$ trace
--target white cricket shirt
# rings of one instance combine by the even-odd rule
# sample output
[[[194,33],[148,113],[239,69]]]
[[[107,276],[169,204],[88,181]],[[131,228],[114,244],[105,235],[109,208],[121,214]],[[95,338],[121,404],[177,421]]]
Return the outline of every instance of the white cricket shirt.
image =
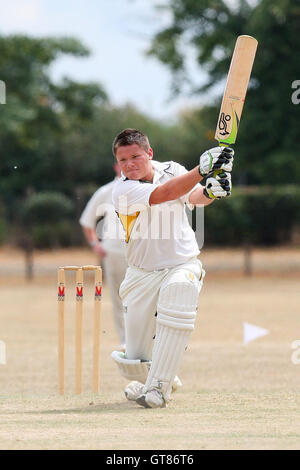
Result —
[[[177,176],[188,173],[184,166],[172,161],[163,163],[151,160],[154,170],[153,183],[126,179],[124,175],[118,180],[114,187],[112,197],[113,203],[121,221],[125,232],[127,262],[129,266],[140,268],[150,271],[173,267],[184,263],[193,257],[198,256],[200,252],[195,235],[189,223],[185,209],[190,193],[200,186],[199,183],[187,194],[176,200],[150,206],[149,199],[152,192],[160,185]]]

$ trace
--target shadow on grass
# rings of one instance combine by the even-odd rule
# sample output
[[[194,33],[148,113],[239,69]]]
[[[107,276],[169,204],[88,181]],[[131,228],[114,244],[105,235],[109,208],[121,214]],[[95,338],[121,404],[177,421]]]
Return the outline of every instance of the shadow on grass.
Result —
[[[102,403],[96,404],[92,403],[85,407],[81,407],[61,409],[42,410],[24,411],[24,415],[60,415],[77,414],[100,413],[104,413],[127,412],[131,410],[136,411],[138,407],[135,403],[125,402],[117,402],[108,404]]]

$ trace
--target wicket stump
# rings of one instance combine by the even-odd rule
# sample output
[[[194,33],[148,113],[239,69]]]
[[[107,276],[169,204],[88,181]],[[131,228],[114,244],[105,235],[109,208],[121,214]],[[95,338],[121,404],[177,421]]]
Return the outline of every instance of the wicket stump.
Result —
[[[99,393],[99,366],[101,319],[102,278],[102,270],[100,266],[87,265],[82,267],[76,266],[67,266],[58,268],[58,356],[59,394],[63,395],[65,391],[65,304],[64,306],[66,288],[65,271],[76,271],[76,320],[75,343],[75,394],[80,394],[82,391],[82,354],[83,310],[83,300],[84,288],[83,271],[95,271],[95,286],[94,309],[93,346],[93,356],[92,389],[95,394]]]

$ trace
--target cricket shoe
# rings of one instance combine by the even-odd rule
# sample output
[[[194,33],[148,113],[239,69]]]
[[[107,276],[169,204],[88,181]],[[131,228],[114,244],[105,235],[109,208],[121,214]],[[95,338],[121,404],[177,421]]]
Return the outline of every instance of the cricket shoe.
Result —
[[[143,394],[143,389],[144,385],[140,382],[136,381],[131,381],[126,387],[124,391],[126,398],[130,401],[135,401],[139,396]],[[179,389],[178,388],[182,387],[182,383],[178,376],[175,376],[174,381],[172,387],[172,392],[174,392]]]
[[[152,389],[150,390],[144,394],[140,395],[136,400],[137,403],[142,406],[146,408],[163,408],[167,406],[164,398],[162,394],[159,390],[156,389]]]

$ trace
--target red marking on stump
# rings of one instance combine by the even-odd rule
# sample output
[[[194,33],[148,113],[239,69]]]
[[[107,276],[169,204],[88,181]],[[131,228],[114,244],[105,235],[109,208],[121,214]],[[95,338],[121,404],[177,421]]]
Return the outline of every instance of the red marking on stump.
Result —
[[[60,297],[64,296],[65,292],[65,287],[58,287],[58,293],[59,297]]]
[[[76,294],[78,297],[82,297],[83,295],[83,287],[77,287],[76,290]]]
[[[102,294],[102,286],[100,287],[96,286],[96,290],[95,295],[97,296],[101,296]]]

